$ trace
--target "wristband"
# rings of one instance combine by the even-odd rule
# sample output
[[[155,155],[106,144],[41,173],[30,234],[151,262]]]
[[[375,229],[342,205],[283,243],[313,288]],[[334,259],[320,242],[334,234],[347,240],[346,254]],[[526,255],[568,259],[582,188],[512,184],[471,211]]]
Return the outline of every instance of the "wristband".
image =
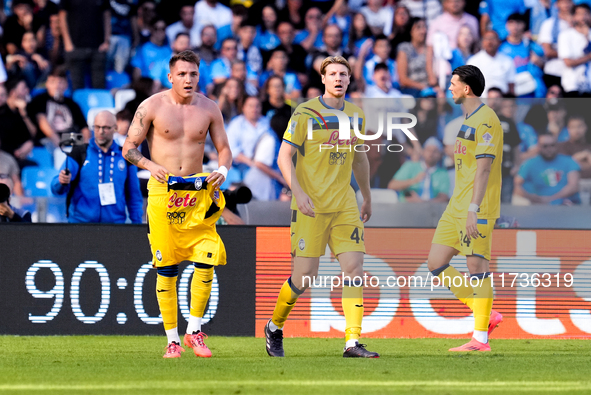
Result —
[[[224,166],[222,166],[213,172],[217,172],[223,175],[225,179],[226,177],[227,179],[228,169]]]
[[[479,206],[476,204],[472,203],[469,205],[468,212],[472,212],[477,213],[479,210]]]

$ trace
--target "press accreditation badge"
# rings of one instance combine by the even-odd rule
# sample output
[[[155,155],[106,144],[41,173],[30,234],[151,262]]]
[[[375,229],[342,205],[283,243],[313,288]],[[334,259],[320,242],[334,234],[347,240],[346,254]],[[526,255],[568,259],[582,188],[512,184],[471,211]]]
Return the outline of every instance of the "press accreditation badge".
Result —
[[[99,184],[99,193],[101,206],[104,206],[116,204],[116,198],[114,188],[114,183],[105,183]]]

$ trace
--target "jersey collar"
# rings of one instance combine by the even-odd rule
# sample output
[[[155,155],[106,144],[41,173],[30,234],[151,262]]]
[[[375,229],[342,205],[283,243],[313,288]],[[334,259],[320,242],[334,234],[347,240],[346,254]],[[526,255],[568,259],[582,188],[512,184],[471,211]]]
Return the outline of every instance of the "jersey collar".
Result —
[[[481,103],[479,107],[472,112],[471,114],[467,115],[466,116],[466,120],[468,119],[477,112],[480,108],[484,106],[484,103]]]
[[[322,95],[321,95],[318,97],[322,105],[329,109],[336,109],[330,106],[323,100]],[[339,109],[339,111],[343,111],[345,107],[345,103],[344,102],[342,108]]]

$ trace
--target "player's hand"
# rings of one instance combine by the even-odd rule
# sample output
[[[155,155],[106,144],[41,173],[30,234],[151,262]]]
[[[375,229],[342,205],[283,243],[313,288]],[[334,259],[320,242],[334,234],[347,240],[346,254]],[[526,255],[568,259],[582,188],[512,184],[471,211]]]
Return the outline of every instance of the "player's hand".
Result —
[[[206,183],[207,182],[216,188],[218,188],[224,183],[226,178],[225,178],[223,174],[217,171],[213,171],[206,179]]]
[[[0,216],[2,216],[12,219],[14,215],[14,212],[6,202],[2,202],[1,204],[0,202]]]
[[[161,183],[165,183],[166,181],[166,177],[169,173],[167,169],[162,166],[156,164],[152,162],[152,165],[146,170],[150,171],[152,177],[156,179],[157,181]]]
[[[58,179],[60,183],[60,184],[65,185],[69,184],[71,181],[71,174],[69,171],[67,174],[65,170],[62,170],[59,174]]]
[[[314,205],[310,197],[306,194],[302,192],[299,196],[295,196],[298,209],[301,212],[306,216],[315,217],[314,206]]]
[[[371,200],[363,200],[363,202],[361,206],[360,213],[362,222],[365,223],[371,218],[372,214]]]
[[[477,226],[477,214],[474,212],[469,211],[466,223],[466,235],[467,235],[469,239],[477,239],[479,236],[479,234]]]

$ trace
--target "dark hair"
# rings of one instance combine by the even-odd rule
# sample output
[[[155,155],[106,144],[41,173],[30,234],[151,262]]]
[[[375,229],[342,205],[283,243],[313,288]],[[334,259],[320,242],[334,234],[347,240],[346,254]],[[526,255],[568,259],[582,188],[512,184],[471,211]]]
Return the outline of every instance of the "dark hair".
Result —
[[[25,80],[19,76],[15,76],[8,79],[5,83],[5,85],[7,96],[9,96],[13,90],[15,90],[19,83],[21,82],[25,82]]]
[[[538,133],[538,139],[545,136],[548,137],[548,136],[553,138],[556,139],[556,136],[550,132],[548,131],[540,131],[542,132]]]
[[[462,82],[469,86],[474,94],[479,97],[481,96],[484,90],[485,86],[485,80],[483,75],[479,68],[471,65],[465,65],[457,68],[452,72],[452,76],[457,75]]]
[[[273,27],[271,29],[276,30],[280,21],[279,20],[279,15],[278,11],[274,5],[272,4],[266,4],[261,7],[260,22],[261,20],[260,26],[261,32],[266,33],[267,29],[264,22],[263,23],[262,17],[263,9],[268,7],[272,9],[274,11],[276,18],[276,20]]]
[[[356,41],[365,38],[369,38],[373,35],[371,30],[368,24],[367,25],[367,20],[364,14],[359,11],[352,16],[351,21],[351,26],[349,29],[349,33],[348,48],[352,53],[355,46]],[[361,38],[356,36],[355,28],[353,26],[353,19],[359,14],[364,18],[366,26],[365,27],[361,34]]]
[[[257,24],[250,18],[245,18],[247,19],[242,20],[239,27],[241,28],[244,27],[251,27],[256,28]]]
[[[502,94],[503,98],[506,99],[515,99],[516,97],[517,96],[512,93],[509,92],[507,93]],[[493,89],[492,87],[491,89]]]
[[[166,26],[166,22],[165,19],[160,16],[156,15],[149,21],[149,25],[152,29],[158,22],[164,22]]]
[[[283,87],[283,88],[285,92],[285,83],[282,77],[278,75],[271,75],[265,82],[263,86],[263,89],[261,89],[261,98],[260,96],[261,101],[267,100],[269,99],[268,90],[271,81],[275,79],[278,79],[281,83]]]
[[[577,8],[582,8],[586,10],[586,11],[591,13],[591,8],[588,4],[584,3],[580,3],[582,4],[575,5],[573,9],[573,13],[575,12]]]
[[[376,64],[376,65],[374,69],[374,73],[380,70],[384,70],[388,72],[389,72],[389,69],[386,63],[382,63],[384,62]]]
[[[248,10],[244,5],[240,4],[237,4],[233,6],[232,5],[231,10],[233,15],[236,16],[240,16],[246,18],[248,15]]]
[[[525,23],[526,22],[525,17],[525,16],[520,13],[516,13],[512,13],[507,19],[507,23],[509,21],[517,21]]]
[[[64,66],[58,66],[54,68],[48,76],[60,78],[67,79],[67,77],[66,70]]]
[[[374,40],[374,47],[379,40],[384,40],[388,41],[388,37],[383,34],[380,34],[376,36]]]
[[[133,114],[127,109],[123,109],[116,114],[116,120],[122,120],[131,122],[133,118]]]
[[[172,56],[169,62],[169,68],[172,70],[177,61],[181,60],[187,62],[196,64],[199,69],[200,63],[200,59],[198,55],[194,52],[190,50],[185,50],[176,55]]]
[[[496,87],[493,87],[489,88],[488,92],[498,92],[502,98],[504,95],[504,93],[500,88]]]
[[[583,115],[578,113],[575,113],[568,116],[566,123],[567,124],[572,120],[580,120],[584,122],[586,125],[586,120],[584,116]]]
[[[261,101],[259,97],[255,95],[246,95],[243,100],[242,105],[243,106],[245,105],[248,99],[255,99],[260,103]]]
[[[190,35],[186,32],[180,32],[178,33],[177,33],[174,39],[175,42],[180,36],[185,36],[189,38],[190,40]]]

